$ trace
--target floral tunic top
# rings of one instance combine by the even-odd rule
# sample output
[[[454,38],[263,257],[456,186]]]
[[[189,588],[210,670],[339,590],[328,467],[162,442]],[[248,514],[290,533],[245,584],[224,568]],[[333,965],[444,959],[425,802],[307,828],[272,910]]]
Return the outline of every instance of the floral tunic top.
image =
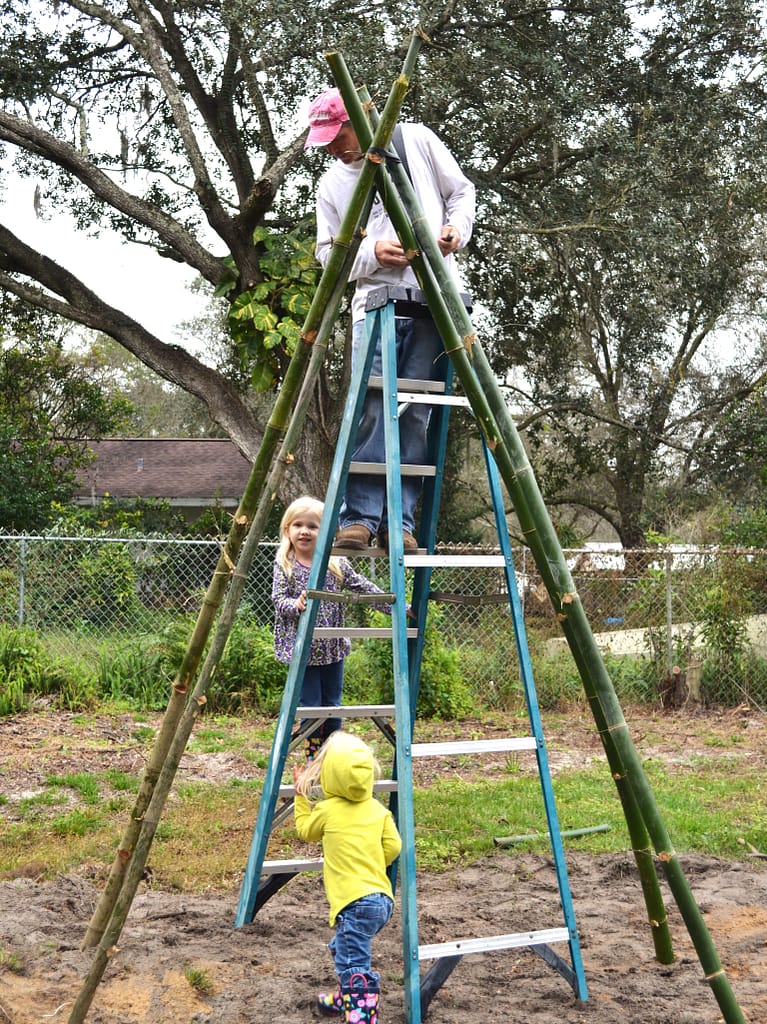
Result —
[[[310,568],[296,561],[289,577],[278,563],[274,564],[272,598],[275,609],[274,647],[277,660],[284,663],[291,663],[300,613],[295,609],[295,602],[302,591],[307,589]],[[373,594],[383,592],[375,584],[353,569],[346,558],[338,558],[344,579],[340,580],[331,572],[327,573],[323,589],[332,592],[350,590]],[[351,642],[347,637],[329,638],[320,637],[312,640],[307,665],[326,665],[342,660],[351,650]],[[315,627],[342,627],[344,623],[344,605],[336,602],[320,601]],[[391,613],[391,605],[383,604],[375,607],[387,613]]]

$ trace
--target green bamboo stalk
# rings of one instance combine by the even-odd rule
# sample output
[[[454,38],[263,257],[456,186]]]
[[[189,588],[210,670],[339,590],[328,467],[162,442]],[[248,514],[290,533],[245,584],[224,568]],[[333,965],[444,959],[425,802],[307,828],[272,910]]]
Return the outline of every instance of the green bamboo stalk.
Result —
[[[195,723],[205,705],[205,694],[218,666],[236,617],[244,587],[278,487],[290,463],[289,456],[300,435],[311,395],[326,351],[334,317],[324,320],[317,337],[308,370],[296,404],[296,410],[288,426],[279,455],[274,464],[258,505],[251,528],[242,547],[211,645],[191,696],[187,702],[173,736],[134,844],[133,851],[107,922],[103,929],[93,960],[69,1017],[69,1024],[80,1024],[85,1018],[110,959],[114,953],[146,865],[150,849],[179,765]],[[336,315],[347,282],[343,278],[334,299],[334,310]]]
[[[207,658],[191,698],[176,717],[174,727],[165,746],[160,769],[153,779],[151,793],[137,825],[132,822],[130,855],[121,859],[119,881],[110,888],[111,906],[91,925],[94,935],[98,930],[98,947],[88,974],[69,1018],[69,1024],[81,1024],[90,1006],[99,982],[115,949],[139,883],[165,802],[196,719],[205,701],[204,694],[218,664],[235,619],[245,581],[279,483],[289,463],[292,446],[297,442],[342,299],[353,260],[360,243],[373,199],[373,184],[376,168],[374,164],[358,185],[337,237],[304,325],[302,341],[312,346],[309,369],[305,370],[297,401],[292,402],[301,376],[295,374],[296,385],[291,388],[291,405],[281,411],[284,416],[295,404],[295,410],[283,431],[283,445],[265,488],[261,486],[255,517],[231,577],[228,596]],[[388,125],[381,127],[375,138],[383,148],[388,144],[420,44],[420,38],[414,36],[405,61],[405,70],[394,87],[386,109]],[[305,367],[307,349],[303,348],[293,356],[286,379],[298,360]],[[284,384],[269,422],[284,422],[275,413],[285,388]],[[247,489],[252,490],[253,473]]]
[[[412,264],[428,300],[448,352],[455,366],[487,442],[499,463],[506,462],[507,473],[512,470],[504,456],[502,441],[496,422],[495,411],[486,397],[498,388],[491,373],[492,389],[477,387],[474,368],[467,364],[481,349],[466,311],[444,266],[442,257],[420,210],[412,185],[402,167],[396,164],[388,170],[400,194],[384,186],[382,190],[387,208],[405,249],[415,253]],[[650,838],[632,792],[626,781],[625,772],[605,722],[600,719],[597,705],[595,715],[627,823],[645,901],[656,957],[662,963],[673,963],[674,956],[667,915],[652,857]],[[362,146],[366,144],[369,133],[364,116],[352,99],[352,82],[342,58],[336,54],[328,58],[339,89],[351,104],[347,108]],[[371,122],[375,124],[376,112],[370,109]],[[456,324],[461,325],[462,337],[456,333]],[[424,251],[429,258],[428,265],[423,260]]]
[[[346,284],[354,253],[359,246],[373,194],[361,193],[358,201],[351,205],[334,242],[330,260],[320,279],[302,330],[301,341],[290,362],[266,428],[265,433],[245,490],[233,519],[230,531],[207,590],[183,659],[172,687],[170,699],[144,773],[141,786],[99,902],[90,922],[82,944],[83,949],[97,945],[113,910],[152,794],[180,719],[209,634],[231,579],[232,568],[247,531],[275,453],[282,439],[322,323],[329,308],[336,317],[340,298],[335,292],[341,280],[341,294]]]
[[[564,556],[522,444],[497,383],[465,313],[453,281],[444,270],[441,254],[427,231],[418,240],[427,253],[432,274],[424,273],[420,255],[411,261],[439,327],[447,329],[443,339],[471,405],[493,421],[501,443],[490,444],[535,559],[560,620],[577,665],[606,750],[616,757],[620,778],[628,781],[626,806],[639,815],[654,846],[709,983],[727,1024],[746,1023],[673,847],[627,727],[616,693],[577,595]],[[348,92],[343,75],[335,78],[357,129],[356,97]],[[395,217],[402,212],[402,206],[388,194],[383,197],[398,232],[400,227]],[[401,240],[404,248],[411,248],[411,235],[406,215]],[[462,323],[469,322],[462,341],[454,322]],[[471,368],[467,367],[469,349],[471,353]],[[407,193],[405,181],[399,191]],[[634,852],[645,858],[644,850]]]
[[[503,837],[495,837],[493,841],[495,846],[504,847],[509,847],[516,844],[529,841],[533,841],[549,835],[549,833],[534,833],[530,834],[515,835]],[[608,831],[610,827],[608,823],[602,825],[565,830],[561,830],[560,834],[562,838],[571,837],[580,837],[597,833]]]
[[[417,198],[407,175],[398,163],[388,170],[400,195],[387,188],[382,189],[392,220],[401,236],[403,247],[419,254],[411,261],[432,309],[443,338],[450,338],[445,347],[455,363],[460,362],[473,381],[474,373],[465,364],[456,336],[456,324],[461,325],[463,344],[468,345],[471,359],[481,354],[481,347],[474,335],[470,319],[444,267],[444,262],[429,227],[420,211]],[[673,963],[674,955],[665,907],[652,857],[650,839],[606,724],[600,719],[598,705],[595,715],[627,823],[647,910],[656,957],[662,963]],[[491,401],[485,406],[485,395],[475,388],[471,406],[479,412],[480,425],[497,459],[504,457],[499,449],[498,431]],[[351,80],[342,59],[336,56],[330,64],[342,93],[349,94]],[[356,126],[364,136],[366,126],[357,109],[350,116],[356,119]],[[424,251],[429,259],[427,267],[420,266]],[[371,122],[375,124],[376,112],[370,109]],[[461,369],[457,366],[457,371],[463,382]]]

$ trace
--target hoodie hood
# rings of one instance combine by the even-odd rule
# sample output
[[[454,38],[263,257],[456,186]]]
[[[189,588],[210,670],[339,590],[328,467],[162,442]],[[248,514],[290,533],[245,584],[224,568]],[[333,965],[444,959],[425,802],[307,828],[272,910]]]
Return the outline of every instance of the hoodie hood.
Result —
[[[345,731],[339,730],[333,733],[323,757],[320,774],[321,787],[326,797],[341,797],[353,802],[361,802],[372,797],[375,772],[375,764],[372,751],[362,740]]]

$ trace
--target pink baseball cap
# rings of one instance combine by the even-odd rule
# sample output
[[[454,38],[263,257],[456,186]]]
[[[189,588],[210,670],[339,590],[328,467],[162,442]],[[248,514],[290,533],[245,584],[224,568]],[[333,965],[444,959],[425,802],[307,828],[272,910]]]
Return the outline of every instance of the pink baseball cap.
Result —
[[[310,130],[304,146],[305,149],[313,146],[326,145],[333,141],[344,123],[349,120],[343,101],[337,88],[325,90],[310,103],[308,118]]]

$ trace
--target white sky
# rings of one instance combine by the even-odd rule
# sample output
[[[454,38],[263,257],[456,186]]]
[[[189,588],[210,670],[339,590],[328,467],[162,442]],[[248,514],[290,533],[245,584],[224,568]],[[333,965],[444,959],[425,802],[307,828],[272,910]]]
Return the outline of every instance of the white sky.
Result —
[[[196,276],[192,268],[161,257],[148,247],[125,244],[115,232],[103,232],[97,237],[90,237],[77,230],[72,220],[65,214],[52,218],[38,219],[34,210],[34,180],[3,176],[5,187],[0,194],[0,221],[24,242],[53,259],[75,275],[105,301],[129,314],[163,341],[181,345],[191,351],[198,349],[193,339],[183,337],[176,331],[181,322],[193,318],[205,308],[206,300],[201,296],[188,291]],[[144,298],[136,300],[137,293]]]

